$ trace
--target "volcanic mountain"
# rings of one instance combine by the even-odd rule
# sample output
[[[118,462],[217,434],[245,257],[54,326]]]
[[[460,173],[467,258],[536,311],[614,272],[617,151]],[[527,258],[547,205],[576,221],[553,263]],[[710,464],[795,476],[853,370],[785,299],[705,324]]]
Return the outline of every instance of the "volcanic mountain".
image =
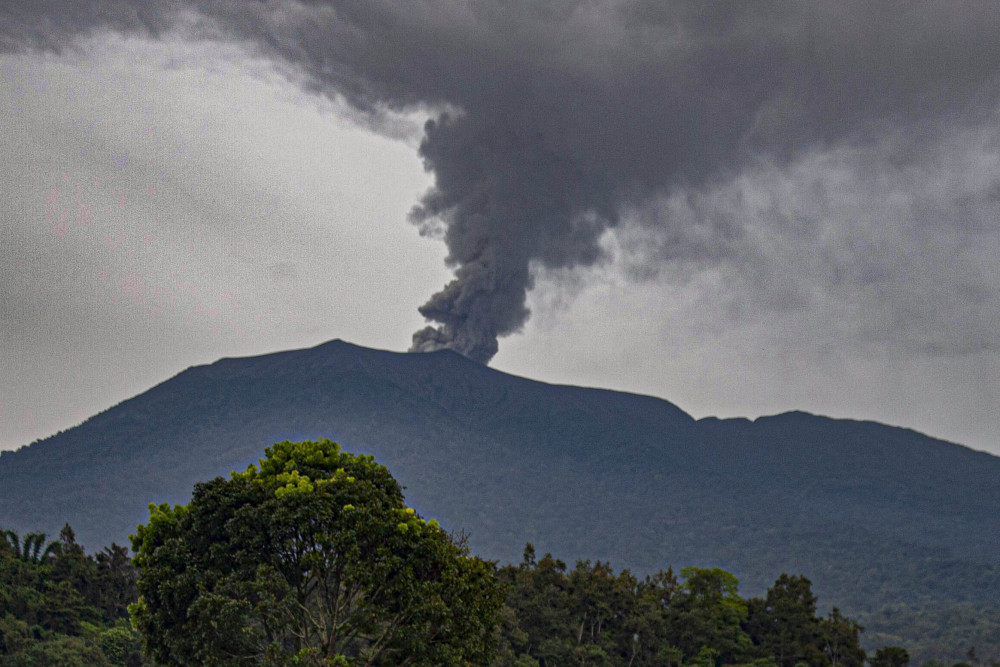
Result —
[[[316,347],[245,358],[228,358],[192,368],[64,432],[0,456],[0,527],[54,533],[68,521],[88,549],[123,541],[146,516],[148,502],[186,502],[194,483],[247,467],[274,441],[330,437],[350,451],[374,454],[405,485],[408,503],[453,531],[464,532],[474,553],[502,561],[517,561],[527,541],[566,560],[599,559],[640,573],[684,565],[719,566],[738,574],[744,595],[760,594],[782,571],[810,576],[820,600],[859,615],[876,637],[894,640],[899,618],[933,618],[935,613],[982,619],[1000,607],[1000,458],[900,428],[794,412],[756,419],[695,419],[665,400],[620,392],[549,384],[504,374],[448,351],[419,354],[391,353],[334,341]],[[976,641],[975,627],[962,636]],[[990,640],[981,639],[980,656]]]

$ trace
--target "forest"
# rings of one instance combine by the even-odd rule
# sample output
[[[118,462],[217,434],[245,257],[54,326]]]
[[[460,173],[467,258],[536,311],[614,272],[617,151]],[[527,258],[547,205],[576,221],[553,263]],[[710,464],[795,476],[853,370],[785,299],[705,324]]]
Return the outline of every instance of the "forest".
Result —
[[[670,568],[640,578],[604,562],[577,561],[573,567],[527,543],[520,564],[501,565],[472,556],[460,535],[451,534],[406,506],[396,480],[370,456],[351,455],[329,441],[274,444],[256,467],[196,486],[189,505],[151,505],[149,522],[136,528],[130,550],[115,543],[91,555],[84,552],[68,523],[54,541],[41,533],[2,532],[0,543],[0,666],[67,665],[488,665],[492,667],[553,667],[557,665],[701,667],[744,665],[763,667],[908,667],[911,647],[885,646],[866,654],[862,646],[863,627],[835,608],[821,616],[808,577],[783,573],[761,597],[741,598],[736,576],[720,568],[684,567],[677,574]],[[966,656],[925,663],[925,667],[999,665],[970,646]]]

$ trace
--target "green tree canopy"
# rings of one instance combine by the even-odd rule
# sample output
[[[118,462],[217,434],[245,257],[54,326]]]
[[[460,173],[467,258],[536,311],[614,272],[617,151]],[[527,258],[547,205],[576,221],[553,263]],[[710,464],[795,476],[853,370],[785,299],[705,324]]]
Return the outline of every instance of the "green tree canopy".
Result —
[[[150,520],[132,538],[140,599],[130,610],[152,658],[166,664],[211,665],[429,665],[485,664],[488,660],[503,598],[492,565],[472,556],[433,521],[425,521],[404,504],[402,490],[386,468],[370,457],[344,453],[336,443],[325,441],[283,442],[268,448],[259,466],[196,486],[190,505],[150,505]]]
[[[682,581],[669,612],[677,639],[677,645],[688,658],[694,657],[720,664],[741,662],[747,655],[751,647],[751,639],[740,626],[747,618],[748,611],[747,604],[738,594],[738,579],[732,574],[719,568],[684,567],[681,572]],[[716,653],[710,656],[701,650],[707,647]]]
[[[0,553],[7,554],[11,553],[16,557],[26,562],[39,563],[45,562],[51,556],[59,550],[59,543],[53,542],[46,543],[46,533],[27,533],[22,540],[14,530],[3,530],[0,534]]]
[[[134,600],[134,590],[116,591],[116,597],[108,603],[106,576],[102,574],[99,555],[97,559],[86,555],[76,540],[72,529],[68,524],[61,530],[58,542],[46,542],[44,533],[28,533],[22,538],[13,531],[0,531],[0,663],[1,667],[32,667],[46,665],[99,667],[103,665],[139,666],[143,664],[138,652],[138,635],[129,626],[122,614],[121,596]],[[119,575],[128,579],[132,570],[125,549],[113,544],[110,551],[117,554]]]
[[[798,663],[819,664],[823,662],[819,646],[821,642],[821,620],[815,617],[817,599],[811,592],[811,581],[805,577],[781,574],[763,600],[751,600],[747,628],[755,642],[769,654],[774,656],[780,667],[792,667]]]

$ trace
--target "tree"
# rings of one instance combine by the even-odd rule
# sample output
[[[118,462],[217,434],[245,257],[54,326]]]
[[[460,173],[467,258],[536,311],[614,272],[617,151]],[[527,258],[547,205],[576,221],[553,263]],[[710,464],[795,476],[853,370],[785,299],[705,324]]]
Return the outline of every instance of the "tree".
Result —
[[[190,505],[150,505],[150,520],[132,538],[140,599],[130,610],[150,657],[165,664],[212,665],[430,665],[485,664],[491,654],[503,596],[492,565],[473,557],[433,521],[425,521],[403,503],[402,489],[385,468],[371,457],[344,453],[335,442],[325,441],[273,444],[256,467],[196,486]]]
[[[751,600],[750,613],[746,627],[754,642],[769,654],[774,656],[780,667],[791,667],[801,662],[816,664],[823,662],[823,653],[820,647],[821,620],[815,617],[817,598],[811,593],[811,581],[805,577],[782,574],[767,592],[764,600]]]
[[[13,667],[39,665],[84,665],[91,666],[126,663],[109,663],[102,647],[105,616],[87,601],[93,585],[94,562],[76,542],[72,529],[67,524],[60,533],[59,541],[45,546],[44,533],[28,533],[23,540],[14,532],[6,531],[0,553],[0,665]],[[138,656],[119,651],[118,655],[129,659],[131,665],[139,665]],[[126,625],[120,629],[119,634],[134,637]]]
[[[110,619],[128,618],[127,605],[137,598],[136,575],[126,548],[114,543],[97,553],[95,558],[96,570],[93,584],[89,590],[89,599],[92,604],[103,611]]]
[[[539,665],[566,664],[573,660],[573,636],[574,625],[569,602],[569,583],[566,574],[566,564],[547,553],[536,562],[534,546],[529,543],[525,547],[523,561],[519,566],[506,566],[500,570],[499,575],[507,589],[504,624],[502,630],[505,645],[501,650],[509,655],[501,656],[500,664],[511,664],[516,656],[529,660],[534,659]]]
[[[716,663],[729,664],[743,661],[752,647],[750,638],[741,627],[748,614],[747,604],[738,594],[738,579],[732,574],[719,568],[684,567],[681,572],[682,583],[668,611],[679,648],[683,651],[685,658],[704,662],[710,659]],[[716,653],[710,654],[701,649],[707,648]]]
[[[822,648],[832,667],[863,667],[866,658],[865,651],[861,648],[859,636],[864,629],[856,620],[843,616],[838,608],[834,607],[826,619],[820,621],[820,633]]]
[[[0,539],[3,543],[2,551],[11,552],[17,558],[25,562],[40,563],[44,562],[51,556],[59,551],[59,542],[51,542],[46,545],[46,533],[27,533],[22,541],[14,530],[4,530],[0,535]]]
[[[68,523],[61,529],[54,556],[50,563],[51,567],[50,575],[55,583],[67,582],[78,592],[82,593],[90,587],[95,573],[95,564],[92,558],[88,558],[83,549],[76,541],[74,532]]]
[[[908,651],[902,647],[896,646],[887,646],[877,650],[870,661],[871,667],[908,667],[910,658]]]

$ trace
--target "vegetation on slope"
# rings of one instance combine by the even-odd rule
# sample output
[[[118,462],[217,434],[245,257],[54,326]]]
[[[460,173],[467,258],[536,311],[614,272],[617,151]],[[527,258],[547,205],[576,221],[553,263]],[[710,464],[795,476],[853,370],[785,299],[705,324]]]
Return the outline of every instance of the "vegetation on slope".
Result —
[[[69,520],[83,544],[97,546],[124,539],[145,517],[148,502],[186,503],[196,482],[245,467],[272,441],[330,436],[374,456],[397,472],[412,507],[432,511],[447,526],[468,531],[470,549],[484,558],[516,563],[526,541],[565,557],[613,562],[643,577],[669,564],[720,567],[738,576],[746,595],[762,595],[780,572],[808,572],[824,614],[834,606],[863,622],[865,646],[873,651],[883,641],[912,647],[914,659],[963,655],[974,645],[980,656],[1000,655],[1000,541],[1000,459],[900,428],[793,413],[754,420],[695,420],[664,400],[607,391],[550,385],[505,375],[448,352],[414,355],[370,350],[335,341],[315,348],[220,362],[192,369],[61,434],[0,457],[0,521],[17,531],[44,530],[54,534]]]
[[[492,667],[552,667],[556,665],[663,666],[863,667],[862,624],[834,609],[820,615],[809,579],[782,574],[761,597],[741,598],[735,575],[719,567],[684,567],[678,576],[670,569],[639,577],[599,561],[580,560],[572,570],[549,554],[539,558],[529,543],[519,564],[497,567],[470,555],[462,544],[403,504],[401,489],[386,469],[368,457],[346,454],[330,441],[275,444],[256,468],[198,485],[190,504],[151,506],[150,519],[132,538],[136,556],[131,562],[125,549],[114,544],[93,556],[86,555],[67,524],[55,543],[38,534],[19,535],[6,530],[0,543],[0,666],[67,665],[145,665],[152,658],[163,664],[216,665],[431,665],[488,664]],[[871,667],[905,667],[915,652],[936,655],[927,667],[940,667],[964,656],[970,666],[997,663],[989,645],[1000,625],[981,616],[977,635],[985,641],[955,655],[950,618],[923,617],[928,645],[885,646],[867,655]],[[895,638],[882,630],[878,640]]]
[[[66,524],[57,541],[47,542],[44,533],[31,533],[21,536],[10,530],[4,531],[0,544],[0,665],[7,667],[63,666],[68,667],[100,667],[104,665],[141,666],[139,635],[129,624],[127,606],[137,599],[136,574],[125,547],[113,544],[94,555],[86,555],[76,540],[72,529]]]

